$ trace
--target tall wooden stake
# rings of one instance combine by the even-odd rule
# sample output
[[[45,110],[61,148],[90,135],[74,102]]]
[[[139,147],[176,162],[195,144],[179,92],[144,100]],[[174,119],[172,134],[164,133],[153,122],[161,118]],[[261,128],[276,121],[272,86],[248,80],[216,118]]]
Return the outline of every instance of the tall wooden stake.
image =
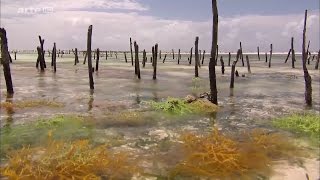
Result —
[[[226,73],[225,72],[225,69],[223,57],[221,55],[220,59],[221,67],[222,74]]]
[[[134,42],[135,56],[135,67],[136,65],[138,79],[141,79],[140,70],[139,55],[139,47],[137,43],[136,42],[135,40]]]
[[[12,95],[14,93],[12,81],[10,66],[9,54],[8,47],[8,42],[6,34],[6,30],[4,28],[0,28],[0,32],[1,46],[1,62],[3,66],[3,71],[6,83],[7,93],[8,95]]]
[[[88,63],[88,67],[89,79],[90,89],[93,90],[94,88],[94,84],[92,72],[92,59],[91,52],[92,52],[91,48],[92,32],[92,25],[90,25],[88,29],[87,42],[87,47]]]
[[[134,65],[133,62],[133,55],[132,44],[132,40],[130,36],[130,47],[131,57],[132,67]]]
[[[317,60],[315,65],[315,69],[318,70],[319,68],[320,54],[320,49],[318,52]]]
[[[204,64],[204,60],[205,54],[206,51],[204,50],[202,57],[202,66]]]
[[[260,62],[260,56],[259,45],[257,48],[258,55],[258,59]]]
[[[248,55],[246,55],[246,59],[247,63],[248,73],[251,73],[251,69]]]
[[[178,64],[180,64],[181,54],[181,50],[179,48],[178,53]]]
[[[56,43],[54,43],[53,51],[52,52],[53,64],[54,72],[56,72]]]
[[[216,0],[212,0],[212,5],[213,21],[212,36],[212,40],[211,55],[209,65],[209,70],[210,88],[210,92],[211,90],[210,97],[210,101],[215,104],[218,105],[217,95],[216,76],[215,68],[216,64],[215,59],[216,59],[216,55],[218,36],[218,13],[217,2]]]
[[[100,52],[99,47],[96,51],[96,55],[97,53],[96,58],[97,56],[96,61],[96,70],[98,73],[99,67],[99,62],[100,56]]]
[[[172,51],[173,59],[175,59],[175,55],[174,50],[173,48]]]
[[[234,87],[234,83],[235,69],[237,63],[241,55],[241,50],[240,48],[237,52],[236,61],[233,62],[231,69],[231,75],[230,88],[233,89]]]
[[[195,77],[199,77],[198,69],[199,59],[199,50],[198,49],[199,37],[196,37],[195,44]]]
[[[269,63],[269,68],[271,68],[271,62],[272,56],[273,46],[274,45],[270,44],[270,50]]]
[[[193,50],[193,46],[190,51],[190,55],[189,64],[190,66],[192,64],[192,60]]]
[[[244,68],[245,63],[244,65],[243,51],[242,47],[242,43],[240,41],[240,47],[241,53],[241,57],[240,57],[242,61],[242,65]]]
[[[153,75],[153,79],[156,80],[157,72],[157,60],[158,48],[158,44],[156,44],[154,48],[154,54],[153,65],[154,63],[153,68],[154,68]],[[165,53],[165,57],[166,59],[166,55]]]
[[[294,42],[294,37],[292,37],[291,40],[291,47],[292,61],[292,68],[295,68],[295,61],[296,61],[295,57]]]
[[[229,51],[229,55],[228,58],[229,56],[228,61],[228,65],[230,68],[231,58],[231,53]]]
[[[307,59],[307,55],[305,47],[306,39],[306,32],[307,14],[307,10],[305,10],[305,15],[304,24],[303,35],[302,52],[302,59],[304,75],[305,83],[305,99],[306,103],[308,106],[312,106],[312,81],[311,77],[308,72],[306,64]]]

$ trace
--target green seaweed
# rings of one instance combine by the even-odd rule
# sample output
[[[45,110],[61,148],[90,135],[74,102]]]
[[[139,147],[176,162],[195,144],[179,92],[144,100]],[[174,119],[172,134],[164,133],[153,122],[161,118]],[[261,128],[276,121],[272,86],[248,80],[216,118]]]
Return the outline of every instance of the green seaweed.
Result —
[[[93,133],[91,125],[85,122],[84,117],[78,116],[57,116],[50,119],[40,119],[37,121],[20,125],[8,126],[1,128],[0,137],[0,144],[1,156],[2,156],[12,149],[17,149],[29,145],[33,146],[45,143],[48,139],[46,134],[54,132],[53,139],[56,140],[62,139],[64,140],[85,139],[92,137]]]
[[[309,137],[312,141],[319,143],[320,143],[320,114],[304,113],[302,114],[295,114],[288,116],[280,118],[278,118],[272,121],[272,124],[276,127],[281,129],[288,130],[296,134]]]
[[[218,109],[218,107],[207,100],[203,99],[198,99],[190,103],[183,99],[169,97],[166,101],[162,102],[158,102],[152,101],[150,103],[151,107],[155,110],[161,111],[172,114],[177,115],[182,115],[194,113],[201,114],[206,114],[215,113]]]

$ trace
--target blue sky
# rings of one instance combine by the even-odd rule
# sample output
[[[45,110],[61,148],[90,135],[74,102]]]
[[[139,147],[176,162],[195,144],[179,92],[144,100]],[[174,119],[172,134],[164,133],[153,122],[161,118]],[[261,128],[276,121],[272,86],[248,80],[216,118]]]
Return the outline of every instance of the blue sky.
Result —
[[[148,49],[157,42],[163,50],[180,49],[188,52],[193,45],[195,37],[199,36],[200,40],[199,44],[201,49],[209,50],[211,46],[211,33],[212,23],[211,0],[1,0],[1,26],[7,29],[11,49],[34,49],[38,44],[38,34],[46,40],[45,46],[50,50],[54,41],[62,49],[69,49],[74,48],[85,49],[86,43],[86,33],[89,25],[93,25],[93,48],[113,50],[128,50],[128,40],[130,36],[138,42],[141,48]],[[219,18],[219,32],[218,41],[220,50],[226,52],[236,52],[241,40],[245,51],[256,51],[258,45],[262,51],[269,51],[270,44],[273,43],[275,52],[285,52],[289,49],[291,36],[295,38],[295,47],[301,47],[304,10],[308,8],[307,38],[311,40],[310,51],[318,51],[320,47],[319,32],[319,0],[218,0]]]
[[[222,0],[218,1],[219,15],[226,17],[244,15],[252,14],[267,15],[277,15],[290,14],[301,13],[304,9],[313,10],[319,9],[319,0]],[[211,16],[211,0],[138,0],[143,4],[144,4],[150,8],[147,12],[144,12],[144,14],[151,15],[166,19],[177,19],[199,21],[208,20]]]

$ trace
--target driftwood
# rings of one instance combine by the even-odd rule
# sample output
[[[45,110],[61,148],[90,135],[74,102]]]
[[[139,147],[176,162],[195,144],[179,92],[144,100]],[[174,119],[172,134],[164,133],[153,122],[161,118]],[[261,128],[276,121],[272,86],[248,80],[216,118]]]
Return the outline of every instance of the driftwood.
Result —
[[[9,56],[8,45],[7,41],[8,42],[6,34],[6,30],[4,28],[0,28],[1,49],[1,63],[3,67],[3,71],[5,79],[6,84],[7,92],[8,95],[12,95],[14,93],[12,79],[11,74],[10,63]]]
[[[196,37],[195,44],[195,77],[199,77],[198,67],[199,61],[199,52],[198,47],[199,41],[199,37]]]
[[[306,64],[307,59],[307,55],[308,55],[305,48],[306,36],[306,32],[307,14],[307,10],[305,10],[305,16],[304,23],[303,36],[302,53],[302,59],[304,75],[305,83],[305,99],[306,103],[308,106],[312,106],[312,80],[310,75],[309,74]]]
[[[91,51],[92,31],[92,25],[90,25],[88,29],[87,42],[87,49],[88,63],[88,67],[89,79],[90,89],[92,90],[94,89],[94,85],[92,68],[92,58],[91,54],[92,50]]]
[[[209,65],[209,70],[210,88],[210,101],[215,104],[218,105],[217,95],[216,76],[215,68],[216,64],[215,60],[216,56],[217,45],[218,37],[218,13],[217,2],[216,0],[212,0],[212,5],[213,21],[212,34],[212,38],[211,55]]]

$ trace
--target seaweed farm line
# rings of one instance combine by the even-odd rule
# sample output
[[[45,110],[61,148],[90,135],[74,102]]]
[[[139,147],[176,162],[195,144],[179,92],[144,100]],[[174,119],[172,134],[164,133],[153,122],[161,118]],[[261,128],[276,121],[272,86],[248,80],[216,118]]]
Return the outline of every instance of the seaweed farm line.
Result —
[[[182,54],[180,64],[168,54],[165,64],[158,60],[157,80],[152,79],[153,70],[149,53],[145,69],[140,66],[141,72],[141,79],[136,78],[134,74],[134,68],[131,64],[130,54],[128,53],[128,63],[125,62],[123,53],[118,53],[117,60],[114,55],[106,60],[105,57],[100,57],[99,71],[94,73],[95,88],[93,92],[89,90],[88,67],[82,64],[84,57],[81,52],[79,56],[80,64],[74,65],[74,55],[64,54],[62,58],[57,56],[57,72],[53,73],[49,61],[50,57],[46,54],[47,66],[46,71],[42,73],[36,69],[35,65],[37,54],[18,54],[17,59],[11,64],[11,70],[15,92],[13,97],[6,97],[6,88],[3,75],[1,75],[1,102],[24,102],[23,106],[30,106],[30,108],[17,108],[13,109],[1,107],[0,123],[2,128],[33,122],[41,119],[54,117],[58,115],[80,115],[85,117],[94,124],[94,129],[108,138],[96,137],[95,141],[100,143],[106,142],[116,151],[124,150],[133,152],[137,156],[145,156],[147,160],[143,164],[149,174],[166,174],[161,170],[169,168],[152,158],[155,154],[169,152],[174,158],[178,154],[171,152],[169,145],[179,141],[179,134],[185,131],[201,134],[207,134],[215,127],[222,132],[233,134],[257,128],[261,128],[271,131],[278,131],[286,135],[287,132],[277,130],[270,125],[270,119],[301,112],[319,113],[320,105],[320,96],[319,92],[320,82],[319,70],[314,70],[315,61],[311,61],[307,67],[312,78],[313,96],[313,104],[312,108],[305,106],[304,97],[304,80],[301,60],[301,56],[297,55],[296,69],[292,69],[290,62],[285,64],[286,54],[273,54],[271,68],[269,68],[262,55],[259,62],[256,54],[249,54],[251,73],[238,62],[236,69],[241,76],[235,78],[235,88],[231,91],[229,87],[231,69],[228,65],[228,54],[222,55],[225,63],[225,74],[221,73],[220,60],[216,67],[218,92],[219,110],[215,113],[206,116],[194,114],[178,117],[169,116],[163,113],[150,110],[146,102],[153,101],[159,102],[165,100],[169,97],[182,98],[191,95],[196,97],[202,93],[210,91],[208,68],[209,56],[205,56],[204,64],[199,68],[199,78],[194,78],[194,65],[189,65],[188,60],[189,54]],[[311,177],[319,176],[312,165],[306,164],[312,166],[313,170],[308,171]],[[280,179],[287,176],[277,174],[273,179]],[[319,165],[319,161],[310,161],[308,162]],[[235,59],[235,55],[231,55],[231,64]],[[141,64],[142,52],[139,58]],[[168,155],[168,160],[172,156]],[[286,166],[290,170],[290,166]]]

